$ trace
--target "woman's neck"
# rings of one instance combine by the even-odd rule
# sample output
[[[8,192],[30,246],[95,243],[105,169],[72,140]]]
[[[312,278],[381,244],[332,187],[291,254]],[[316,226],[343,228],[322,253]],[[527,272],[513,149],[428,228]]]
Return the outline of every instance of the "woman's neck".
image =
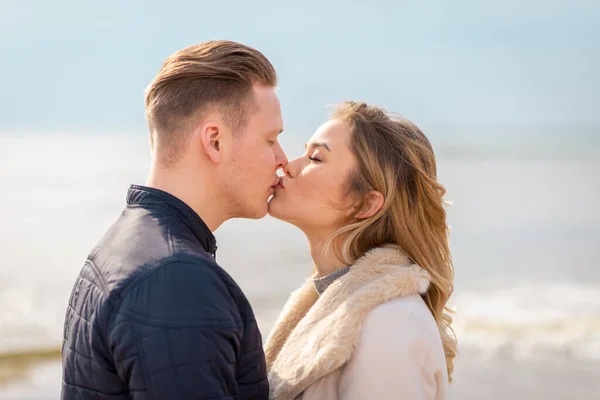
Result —
[[[340,270],[346,267],[346,266],[336,255],[331,246],[327,249],[324,248],[325,239],[307,236],[309,244],[310,253],[317,271],[319,277],[324,277]]]

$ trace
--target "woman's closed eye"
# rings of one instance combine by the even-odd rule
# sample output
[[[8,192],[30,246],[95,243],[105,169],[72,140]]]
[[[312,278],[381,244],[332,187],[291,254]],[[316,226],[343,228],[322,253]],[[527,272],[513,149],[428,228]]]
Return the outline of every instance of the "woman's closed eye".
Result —
[[[311,161],[316,162],[320,162],[323,161],[319,159],[314,156],[310,156],[308,157]]]

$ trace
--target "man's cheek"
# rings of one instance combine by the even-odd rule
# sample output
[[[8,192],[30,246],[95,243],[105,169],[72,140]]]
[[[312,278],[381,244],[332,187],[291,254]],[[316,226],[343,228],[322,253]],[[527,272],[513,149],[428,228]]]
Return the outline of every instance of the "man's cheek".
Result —
[[[266,169],[273,170],[275,167],[276,163],[274,155],[271,151],[267,152],[264,152],[260,158],[260,167],[266,170]]]

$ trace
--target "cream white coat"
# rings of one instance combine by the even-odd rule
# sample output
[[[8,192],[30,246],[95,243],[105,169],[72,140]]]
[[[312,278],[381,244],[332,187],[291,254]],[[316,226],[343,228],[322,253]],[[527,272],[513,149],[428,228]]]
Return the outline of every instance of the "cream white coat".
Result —
[[[413,263],[397,246],[386,246],[371,251],[357,261],[347,274],[339,278],[319,297],[310,280],[292,294],[278,319],[265,347],[270,385],[270,398],[279,400],[296,399],[308,400],[411,399],[443,400],[446,396],[448,379],[444,353],[438,328],[429,310],[420,295],[427,290],[430,280],[427,272]]]

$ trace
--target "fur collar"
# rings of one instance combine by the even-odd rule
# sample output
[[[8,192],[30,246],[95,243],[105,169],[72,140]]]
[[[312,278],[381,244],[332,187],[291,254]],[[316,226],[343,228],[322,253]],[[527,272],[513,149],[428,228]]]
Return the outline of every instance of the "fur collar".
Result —
[[[265,349],[270,386],[270,398],[280,400],[295,399],[308,387],[319,379],[339,368],[349,360],[360,336],[363,320],[372,309],[397,297],[425,293],[431,280],[429,274],[417,265],[412,263],[409,257],[396,246],[388,245],[370,251],[357,261],[348,273],[337,280],[319,297],[311,279],[291,295],[276,323],[266,344]]]

